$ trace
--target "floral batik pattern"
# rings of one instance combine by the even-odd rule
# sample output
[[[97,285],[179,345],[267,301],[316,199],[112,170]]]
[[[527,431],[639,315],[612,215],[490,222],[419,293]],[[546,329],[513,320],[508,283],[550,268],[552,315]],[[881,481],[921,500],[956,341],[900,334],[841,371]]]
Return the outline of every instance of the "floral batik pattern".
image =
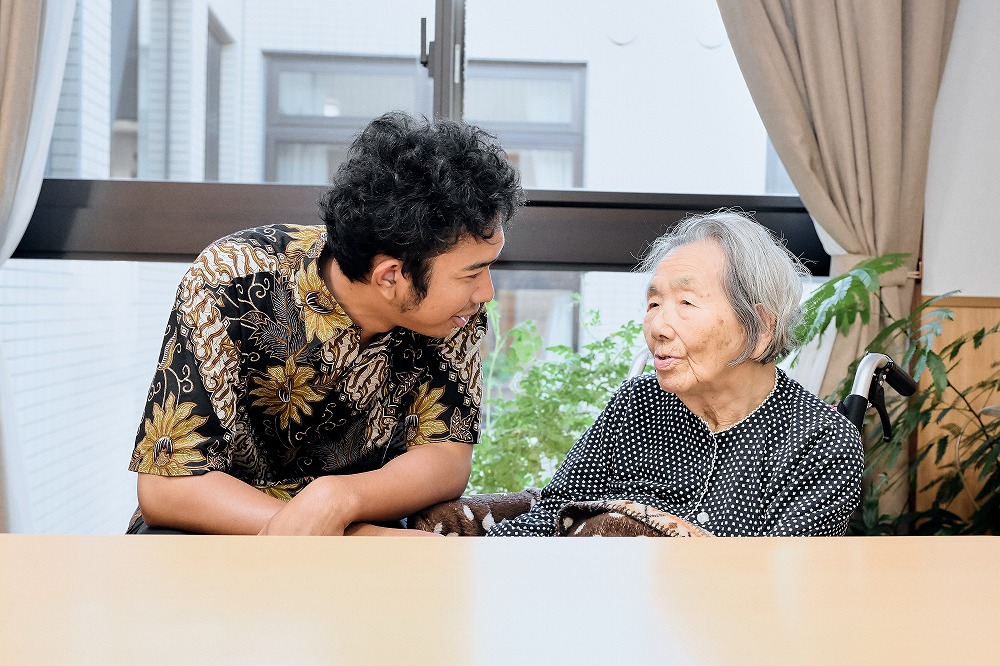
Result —
[[[180,284],[130,464],[132,471],[172,476],[200,474],[214,470],[226,472],[273,496],[287,500],[317,475],[373,470],[408,448],[435,441],[478,442],[481,381],[479,342],[487,329],[484,312],[446,339],[429,338],[399,327],[360,347],[360,330],[328,291],[319,269],[326,242],[324,226],[275,225],[236,233],[211,245],[194,262]]]

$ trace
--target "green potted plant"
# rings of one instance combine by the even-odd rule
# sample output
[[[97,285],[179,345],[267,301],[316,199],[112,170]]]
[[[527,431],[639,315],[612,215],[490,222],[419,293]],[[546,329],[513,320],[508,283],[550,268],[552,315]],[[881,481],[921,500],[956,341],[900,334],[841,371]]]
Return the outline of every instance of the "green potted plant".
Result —
[[[892,429],[891,437],[884,439],[880,420],[869,412],[869,426],[865,428],[867,490],[860,512],[851,525],[856,534],[944,534],[995,532],[1000,525],[1000,470],[996,464],[1000,447],[1000,408],[994,406],[1000,386],[1000,369],[995,362],[980,380],[968,386],[959,386],[950,379],[965,347],[977,348],[1000,329],[1000,323],[942,340],[944,321],[953,319],[953,312],[939,303],[952,293],[924,300],[905,317],[893,319],[879,296],[879,276],[902,265],[906,255],[890,254],[861,262],[848,273],[828,280],[806,300],[799,338],[809,342],[832,327],[845,335],[857,321],[870,322],[874,305],[882,321],[888,322],[866,347],[868,351],[889,354],[919,382],[915,395],[905,398],[885,392]],[[879,512],[879,497],[895,485],[905,483],[909,492],[934,493],[929,507],[895,516]],[[932,442],[917,448],[906,474],[893,478],[876,470],[892,468],[919,428],[940,433]],[[975,509],[969,517],[959,516],[947,508],[960,493],[968,494]],[[843,381],[828,401],[837,403],[848,393],[859,359],[852,363]],[[934,460],[937,472],[918,487],[918,468],[924,460]]]

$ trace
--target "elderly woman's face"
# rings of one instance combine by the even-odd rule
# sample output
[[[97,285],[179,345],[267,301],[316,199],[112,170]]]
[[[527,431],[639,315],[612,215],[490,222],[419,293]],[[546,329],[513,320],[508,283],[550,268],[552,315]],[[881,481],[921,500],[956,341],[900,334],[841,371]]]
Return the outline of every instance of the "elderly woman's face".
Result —
[[[702,241],[675,248],[658,265],[649,285],[644,330],[647,345],[654,356],[654,365],[659,384],[666,391],[674,393],[683,399],[685,395],[711,395],[713,389],[723,388],[732,369],[729,363],[740,355],[745,342],[745,333],[725,294],[722,282],[724,255],[720,245],[711,241]]]

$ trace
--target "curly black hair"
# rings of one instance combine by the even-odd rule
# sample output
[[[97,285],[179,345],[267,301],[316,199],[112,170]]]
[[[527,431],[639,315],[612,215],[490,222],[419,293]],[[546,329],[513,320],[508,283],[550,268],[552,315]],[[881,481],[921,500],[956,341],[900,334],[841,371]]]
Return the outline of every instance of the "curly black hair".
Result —
[[[346,160],[337,168],[331,187],[319,201],[321,216],[327,227],[328,245],[340,269],[347,278],[358,283],[367,279],[375,255],[384,254],[401,260],[403,272],[411,279],[418,300],[426,296],[431,260],[451,249],[462,238],[491,239],[500,227],[505,229],[525,199],[518,175],[494,136],[475,126],[443,120],[416,119],[402,112],[392,112],[375,119],[352,141]]]

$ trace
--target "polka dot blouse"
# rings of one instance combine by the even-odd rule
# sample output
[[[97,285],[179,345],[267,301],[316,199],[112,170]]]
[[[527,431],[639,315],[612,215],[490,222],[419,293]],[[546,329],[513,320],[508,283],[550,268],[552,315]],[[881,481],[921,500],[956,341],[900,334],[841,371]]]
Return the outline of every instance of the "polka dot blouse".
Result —
[[[592,427],[576,443],[531,512],[496,524],[488,536],[552,536],[555,532],[555,516],[564,502],[585,500],[630,499],[697,523],[717,536],[843,535],[860,498],[863,453],[858,430],[844,417],[778,369],[775,389],[753,413],[728,428],[714,433],[673,394],[661,390],[653,373],[633,378],[622,385]]]

